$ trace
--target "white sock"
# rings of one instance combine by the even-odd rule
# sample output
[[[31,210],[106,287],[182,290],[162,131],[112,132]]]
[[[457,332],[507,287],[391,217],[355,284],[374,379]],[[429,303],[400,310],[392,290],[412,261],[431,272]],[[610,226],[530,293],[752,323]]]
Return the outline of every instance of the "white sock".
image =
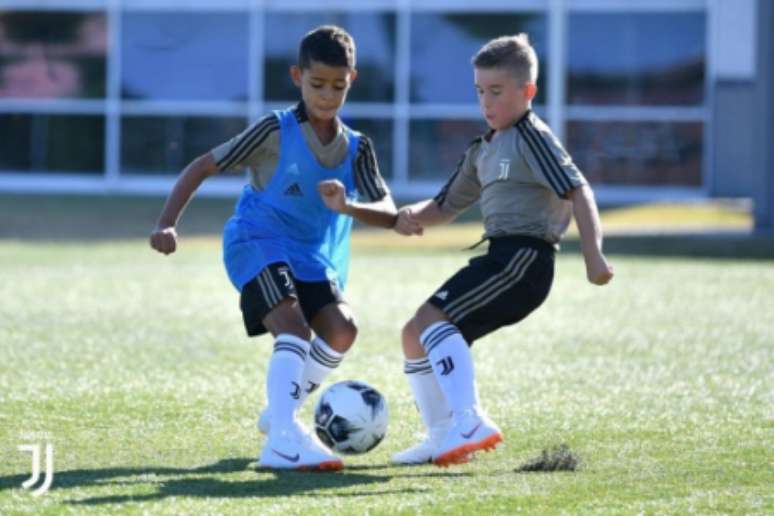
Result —
[[[472,356],[468,345],[456,326],[448,322],[443,321],[432,324],[421,333],[420,340],[432,366],[434,374],[452,412],[456,416],[467,410],[477,407],[478,399]]]
[[[272,430],[291,427],[301,394],[301,384],[305,360],[309,351],[310,343],[300,338],[289,334],[278,334],[275,339],[274,350],[270,358],[267,375],[267,394],[272,420]]]
[[[445,423],[451,418],[451,411],[444,395],[433,373],[433,369],[427,357],[416,359],[406,359],[404,365],[404,372],[408,381],[416,403],[417,408],[430,437],[435,438],[444,437],[440,434],[445,428]]]
[[[331,372],[338,367],[343,358],[344,354],[337,351],[330,347],[323,339],[318,336],[312,340],[310,350],[305,363],[301,385],[302,386],[301,395],[299,402],[299,406],[304,402],[307,397],[317,389]]]

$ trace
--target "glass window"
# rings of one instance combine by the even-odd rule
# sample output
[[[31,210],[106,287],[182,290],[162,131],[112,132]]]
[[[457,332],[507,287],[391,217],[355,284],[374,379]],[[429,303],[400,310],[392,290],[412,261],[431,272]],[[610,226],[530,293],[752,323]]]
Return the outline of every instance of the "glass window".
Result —
[[[13,11],[0,14],[0,97],[35,98],[96,98],[105,96],[107,39],[105,14],[49,11]]]
[[[1,114],[0,119],[0,169],[17,171],[46,172],[69,172],[102,174],[104,169],[104,117],[100,116],[82,115]]]
[[[569,152],[590,182],[611,185],[686,186],[702,186],[703,123],[696,122],[578,122],[567,123],[567,142]]]
[[[569,19],[568,69],[568,84],[567,91],[569,102],[575,104],[656,105],[694,105],[703,103],[705,76],[705,15],[701,13],[584,13],[571,15]]]
[[[477,121],[449,119],[445,120],[413,120],[410,125],[410,154],[409,175],[411,179],[434,180],[440,180],[444,181],[456,170],[456,166],[473,139],[487,131],[487,125],[482,121]]]
[[[367,135],[373,142],[381,175],[386,179],[394,178],[393,163],[393,120],[360,118],[350,119],[345,118],[344,121],[348,126]]]
[[[489,13],[463,13],[455,14],[433,13],[413,13],[411,20],[411,101],[434,103],[478,103],[474,86],[471,59],[486,42],[499,36],[524,32],[528,34],[539,58],[538,91],[536,103],[543,103],[545,98],[547,41],[545,16],[540,14],[514,14],[510,12],[493,12]]]
[[[265,48],[264,86],[266,99],[274,101],[291,101],[300,98],[300,93],[291,81],[288,71],[290,66],[297,63],[298,45],[304,34],[322,24],[334,24],[342,27],[352,35],[356,44],[356,65],[358,76],[349,93],[348,100],[355,101],[392,102],[394,95],[394,73],[396,40],[395,15],[391,13],[357,12],[330,13],[317,12],[300,14],[294,13],[270,13],[266,15],[264,44]]]
[[[122,172],[129,174],[178,174],[189,162],[239,133],[246,127],[245,119],[238,117],[173,117],[151,116],[127,116],[122,119],[121,165]]]
[[[214,100],[246,100],[248,87],[248,17],[246,13],[197,12],[175,12],[145,13],[129,12],[123,14],[121,59],[122,73],[121,89],[123,98],[130,99]]]

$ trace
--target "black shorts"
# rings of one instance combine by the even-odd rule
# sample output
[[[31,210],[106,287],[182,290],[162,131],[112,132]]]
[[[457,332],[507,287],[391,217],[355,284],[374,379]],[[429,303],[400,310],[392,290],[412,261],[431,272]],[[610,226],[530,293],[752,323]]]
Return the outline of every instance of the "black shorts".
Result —
[[[266,267],[254,278],[242,288],[240,299],[240,306],[246,331],[248,336],[258,336],[268,331],[264,326],[262,321],[274,307],[287,298],[294,298],[298,300],[306,321],[310,323],[323,307],[331,303],[336,303],[344,301],[336,281],[317,281],[309,282],[295,279],[288,265],[280,262],[271,264]]]
[[[467,266],[461,269],[442,285],[427,301],[445,313],[452,323],[456,325],[469,344],[501,327],[517,323],[542,304],[548,295],[553,281],[555,251],[553,246],[542,239],[524,236],[491,237],[487,254],[472,258]]]

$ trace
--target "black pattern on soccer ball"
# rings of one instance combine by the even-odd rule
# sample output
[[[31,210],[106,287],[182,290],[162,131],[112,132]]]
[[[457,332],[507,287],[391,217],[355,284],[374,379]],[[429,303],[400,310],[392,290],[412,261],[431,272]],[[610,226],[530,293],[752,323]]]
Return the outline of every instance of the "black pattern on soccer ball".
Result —
[[[376,438],[374,440],[366,449],[361,452],[365,453],[370,451],[376,447],[384,438],[385,434],[381,434]]]
[[[351,422],[344,418],[339,416],[334,416],[333,420],[329,423],[327,430],[330,435],[335,442],[340,443],[345,441],[349,438],[351,434],[362,429],[353,425]]]
[[[383,398],[376,390],[365,384],[355,381],[348,381],[347,386],[352,389],[360,392],[365,404],[371,408],[371,417],[373,418],[381,409],[384,402]]]
[[[328,448],[333,449],[335,443],[326,430],[320,426],[316,426],[315,429],[316,434],[318,437]]]
[[[333,414],[333,410],[329,403],[328,403],[323,400],[321,400],[320,404],[315,413],[315,424],[319,426],[324,428],[327,424]]]

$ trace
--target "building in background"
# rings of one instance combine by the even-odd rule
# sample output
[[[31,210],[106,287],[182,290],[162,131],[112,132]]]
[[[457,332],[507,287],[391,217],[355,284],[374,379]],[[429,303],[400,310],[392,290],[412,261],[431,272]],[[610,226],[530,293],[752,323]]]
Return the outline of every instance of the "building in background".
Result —
[[[757,168],[753,122],[759,115],[756,92],[759,0],[350,0],[305,1],[291,0],[0,0],[0,191],[107,192],[166,193],[179,170],[194,157],[236,134],[269,110],[287,106],[298,97],[286,71],[295,58],[299,37],[318,24],[335,22],[357,38],[359,75],[343,114],[345,122],[373,137],[383,172],[397,197],[432,195],[453,170],[467,142],[485,129],[478,110],[469,59],[484,42],[499,35],[528,32],[542,61],[536,111],[553,126],[595,188],[602,204],[673,198],[754,196]],[[222,176],[205,183],[204,194],[237,195],[244,178]]]

